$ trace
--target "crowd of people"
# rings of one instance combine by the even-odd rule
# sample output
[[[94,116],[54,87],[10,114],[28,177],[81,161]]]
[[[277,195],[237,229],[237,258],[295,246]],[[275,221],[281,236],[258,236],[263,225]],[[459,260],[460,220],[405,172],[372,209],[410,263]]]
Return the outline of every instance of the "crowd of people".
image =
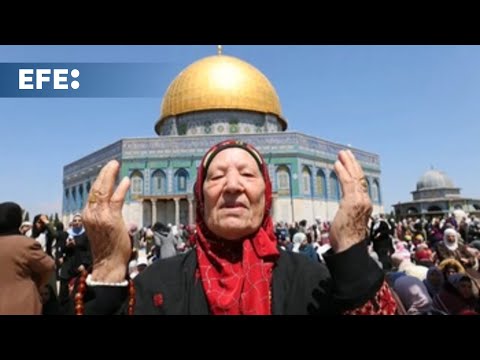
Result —
[[[74,282],[84,272],[92,269],[92,257],[88,237],[84,227],[81,213],[75,215],[65,231],[63,223],[59,221],[53,222],[44,214],[35,215],[33,222],[24,221],[17,227],[23,216],[19,205],[12,202],[0,203],[0,236],[3,240],[0,244],[1,259],[9,259],[2,263],[5,268],[0,285],[8,286],[17,285],[21,292],[5,293],[0,298],[0,314],[21,314],[40,313],[46,315],[68,314]],[[155,261],[180,254],[190,249],[188,226],[166,226],[159,222],[151,226],[139,229],[132,223],[129,229],[132,243],[132,254],[129,266],[129,275],[132,279]],[[18,301],[20,298],[27,299],[28,305]],[[23,281],[17,281],[19,276],[24,277]],[[1,251],[3,245],[6,251]],[[28,289],[24,288],[27,283]]]
[[[421,218],[387,219],[381,214],[370,220],[368,242],[370,255],[384,272],[387,280],[399,305],[399,312],[411,314],[480,314],[479,290],[480,284],[479,262],[480,258],[480,220],[473,215],[461,217],[458,221],[452,214],[441,217]],[[284,249],[302,254],[314,261],[323,261],[322,255],[329,249],[329,222],[322,222],[319,218],[308,228],[305,220],[288,225],[279,221],[276,225],[276,234],[279,242]]]

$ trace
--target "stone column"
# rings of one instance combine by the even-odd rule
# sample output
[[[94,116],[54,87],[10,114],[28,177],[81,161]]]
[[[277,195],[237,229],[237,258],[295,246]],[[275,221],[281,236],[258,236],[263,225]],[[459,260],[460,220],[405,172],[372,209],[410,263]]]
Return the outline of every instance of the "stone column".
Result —
[[[152,205],[152,221],[151,223],[152,225],[156,223],[157,221],[157,200],[154,198],[151,199]]]
[[[188,197],[188,208],[189,210],[188,215],[189,213],[188,220],[189,221],[188,225],[193,224],[194,222],[193,213],[194,215],[193,206],[193,199],[190,197]]]
[[[180,219],[179,218],[180,214],[179,198],[174,198],[175,206],[175,224],[173,225],[178,225],[180,223]]]

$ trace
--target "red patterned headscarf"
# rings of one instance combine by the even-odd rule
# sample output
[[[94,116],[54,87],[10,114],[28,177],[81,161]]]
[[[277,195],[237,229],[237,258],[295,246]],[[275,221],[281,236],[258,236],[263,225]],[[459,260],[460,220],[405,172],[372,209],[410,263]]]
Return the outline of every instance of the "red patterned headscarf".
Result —
[[[196,240],[197,244],[196,251],[198,262],[198,271],[210,309],[213,314],[256,314],[260,315],[271,314],[271,288],[273,267],[279,255],[270,212],[272,201],[272,189],[267,166],[263,158],[253,146],[236,140],[226,140],[212,147],[206,154],[200,164],[194,189],[196,204]],[[265,207],[263,221],[257,232],[240,241],[230,241],[219,238],[208,229],[205,223],[204,214],[203,184],[211,161],[220,152],[231,147],[238,147],[248,152],[256,161],[261,171],[265,184]]]

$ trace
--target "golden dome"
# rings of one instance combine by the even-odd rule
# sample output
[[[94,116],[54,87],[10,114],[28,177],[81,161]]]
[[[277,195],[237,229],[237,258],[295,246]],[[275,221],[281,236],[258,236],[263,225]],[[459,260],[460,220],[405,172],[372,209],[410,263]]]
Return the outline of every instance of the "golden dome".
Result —
[[[162,122],[167,117],[193,112],[209,110],[243,110],[274,114],[280,119],[282,129],[286,130],[287,124],[281,113],[281,106],[277,93],[267,77],[254,67],[246,62],[234,57],[223,55],[214,55],[196,61],[181,72],[172,82],[168,88],[163,99],[161,110],[161,116],[155,127],[158,130]]]

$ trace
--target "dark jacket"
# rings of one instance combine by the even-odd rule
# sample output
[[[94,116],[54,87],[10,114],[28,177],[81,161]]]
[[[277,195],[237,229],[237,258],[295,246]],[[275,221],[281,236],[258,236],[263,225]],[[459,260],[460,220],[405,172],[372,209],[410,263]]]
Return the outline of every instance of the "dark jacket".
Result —
[[[282,251],[273,272],[272,297],[272,314],[277,315],[310,314],[339,314],[346,310],[357,308],[373,298],[384,282],[383,272],[368,254],[365,241],[354,246],[346,251],[338,254],[331,253],[325,256],[326,265],[318,262],[313,262],[303,255]],[[210,313],[201,281],[195,276],[197,261],[195,250],[185,254],[155,262],[135,278],[136,301],[134,313],[143,315],[186,314],[206,315]],[[103,286],[89,287],[85,310],[85,314],[101,314],[126,313],[127,305],[127,289]]]
[[[83,234],[72,236],[75,241],[75,245],[71,246],[65,246],[64,251],[64,261],[62,266],[60,270],[60,278],[64,280],[68,280],[78,275],[78,266],[83,265],[87,270],[92,264],[92,257],[91,253],[89,240],[86,232],[81,233]]]

